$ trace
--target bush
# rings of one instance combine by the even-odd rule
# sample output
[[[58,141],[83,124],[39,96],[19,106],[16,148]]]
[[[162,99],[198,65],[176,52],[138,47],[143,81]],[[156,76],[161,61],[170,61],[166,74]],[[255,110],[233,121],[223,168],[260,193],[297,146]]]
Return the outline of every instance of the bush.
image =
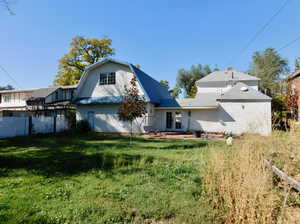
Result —
[[[230,132],[225,132],[224,135],[225,138],[231,137],[235,137],[236,135],[234,133]]]
[[[78,122],[77,121],[76,129],[77,133],[83,133],[81,134],[86,133],[91,131],[91,129],[89,123],[87,120],[82,120]]]

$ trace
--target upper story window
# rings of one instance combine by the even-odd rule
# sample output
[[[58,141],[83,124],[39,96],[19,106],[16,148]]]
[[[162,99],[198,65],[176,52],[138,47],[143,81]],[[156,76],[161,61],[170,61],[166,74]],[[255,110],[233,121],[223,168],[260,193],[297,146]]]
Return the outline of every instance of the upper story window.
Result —
[[[59,96],[57,90],[55,93],[55,100],[58,100]]]
[[[4,95],[4,102],[10,102],[11,100],[11,96],[9,95]]]
[[[116,76],[115,72],[111,72],[113,73],[101,73],[100,76],[99,85],[111,85],[116,83]]]

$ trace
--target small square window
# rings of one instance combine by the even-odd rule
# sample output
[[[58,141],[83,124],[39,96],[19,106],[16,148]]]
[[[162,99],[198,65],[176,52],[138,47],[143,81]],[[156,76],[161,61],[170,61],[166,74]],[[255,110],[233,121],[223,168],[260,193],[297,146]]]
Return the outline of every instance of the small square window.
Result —
[[[107,83],[107,74],[102,73],[101,75],[100,73],[100,78],[99,85],[106,85]]]
[[[113,73],[108,74],[107,84],[115,84],[116,79],[115,74],[115,72],[111,72]]]
[[[111,85],[116,83],[116,76],[115,72],[111,72],[113,73],[101,73],[100,76],[99,85]]]

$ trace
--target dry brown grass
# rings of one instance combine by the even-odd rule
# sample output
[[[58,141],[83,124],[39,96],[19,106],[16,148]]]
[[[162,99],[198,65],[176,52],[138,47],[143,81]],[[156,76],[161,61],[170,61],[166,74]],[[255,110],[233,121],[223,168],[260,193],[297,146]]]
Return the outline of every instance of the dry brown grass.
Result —
[[[290,209],[287,202],[290,192],[289,186],[285,185],[280,189],[274,179],[271,170],[265,166],[264,159],[269,159],[276,154],[297,154],[297,150],[300,146],[300,134],[298,130],[294,129],[290,133],[275,132],[272,137],[264,137],[253,135],[246,135],[235,141],[232,147],[228,147],[225,149],[218,149],[212,150],[208,157],[208,161],[204,176],[205,187],[207,196],[211,199],[211,203],[214,209],[219,210],[224,219],[225,223],[242,224],[263,223],[261,224],[282,223],[289,223],[284,216],[286,209]]]

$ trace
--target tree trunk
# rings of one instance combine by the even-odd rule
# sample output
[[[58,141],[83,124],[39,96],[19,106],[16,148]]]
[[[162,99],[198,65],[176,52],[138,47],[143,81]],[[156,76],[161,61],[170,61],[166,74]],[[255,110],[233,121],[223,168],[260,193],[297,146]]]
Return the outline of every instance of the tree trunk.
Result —
[[[132,120],[130,121],[131,125],[130,130],[131,128],[130,133],[130,146],[132,143]]]

